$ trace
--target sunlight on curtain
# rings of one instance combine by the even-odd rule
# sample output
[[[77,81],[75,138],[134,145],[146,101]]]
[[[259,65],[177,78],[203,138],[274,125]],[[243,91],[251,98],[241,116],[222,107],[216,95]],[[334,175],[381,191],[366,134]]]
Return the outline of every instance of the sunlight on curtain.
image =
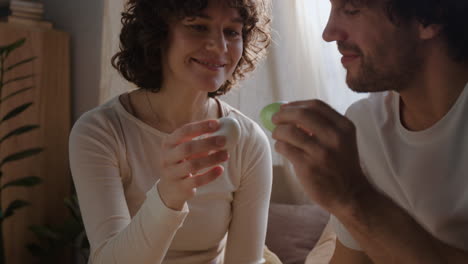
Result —
[[[345,72],[340,61],[340,56],[335,43],[326,43],[322,38],[322,32],[326,25],[330,9],[330,2],[326,0],[275,0],[273,4],[273,18],[274,40],[267,59],[250,78],[243,82],[240,87],[222,98],[259,123],[258,114],[263,107],[271,102],[301,100],[318,98],[325,101],[341,113],[344,113],[348,106],[358,99],[367,95],[357,94],[349,90],[345,82]],[[287,203],[305,203],[309,202],[295,177],[290,163],[273,151],[274,175],[274,182],[272,197],[272,201]],[[271,146],[274,147],[274,142],[271,138],[271,132],[265,131],[270,137]]]
[[[302,44],[301,49],[303,56],[303,60],[304,70],[315,73],[311,77],[315,79],[309,81],[318,85],[319,97],[331,105],[340,112],[344,113],[351,103],[368,95],[365,94],[358,94],[351,91],[347,86],[345,82],[345,71],[340,62],[341,56],[337,49],[336,43],[327,43],[322,38],[322,33],[327,23],[331,7],[330,2],[325,0],[298,0],[293,2],[295,2],[296,20],[299,30],[299,35],[303,39],[298,43]]]

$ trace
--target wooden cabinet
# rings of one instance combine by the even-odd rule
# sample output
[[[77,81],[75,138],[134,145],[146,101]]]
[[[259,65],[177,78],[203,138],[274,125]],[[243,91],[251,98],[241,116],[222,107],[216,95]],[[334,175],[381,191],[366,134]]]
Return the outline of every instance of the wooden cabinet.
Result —
[[[3,173],[2,182],[26,176],[40,176],[43,180],[42,184],[32,187],[14,187],[6,189],[1,193],[2,208],[14,199],[23,199],[29,201],[32,205],[19,210],[11,217],[6,219],[3,225],[3,230],[5,247],[6,263],[23,264],[37,263],[37,259],[33,258],[26,248],[26,244],[37,241],[34,234],[27,228],[31,225],[58,224],[63,222],[68,213],[63,201],[65,197],[69,197],[71,193],[71,180],[68,163],[68,137],[71,123],[70,86],[70,36],[66,33],[54,30],[0,23],[0,46],[10,44],[22,38],[26,39],[26,43],[8,57],[6,64],[12,64],[30,57],[37,57],[33,61],[16,68],[5,75],[7,79],[33,74],[32,77],[6,85],[3,89],[1,96],[3,98],[14,91],[23,87],[32,87],[31,89],[0,104],[0,116],[2,117],[13,108],[30,101],[34,102],[32,106],[16,117],[0,125],[0,137],[9,131],[26,124],[38,124],[40,128],[4,142],[0,147],[0,154],[2,158],[10,154],[27,148],[38,147],[44,148],[43,152],[32,157],[6,164],[2,169]]]

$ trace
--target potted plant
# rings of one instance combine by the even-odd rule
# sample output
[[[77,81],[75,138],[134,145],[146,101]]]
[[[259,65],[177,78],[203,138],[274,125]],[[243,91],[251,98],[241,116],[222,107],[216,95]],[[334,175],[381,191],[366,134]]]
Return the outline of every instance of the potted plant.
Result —
[[[85,231],[78,202],[76,195],[73,196],[64,200],[65,205],[69,210],[71,216],[64,222],[62,224],[53,226],[49,225],[36,225],[30,226],[30,230],[34,233],[40,242],[40,244],[34,243],[27,244],[27,246],[32,255],[40,259],[40,263],[53,263],[56,257],[60,255],[65,249],[70,249],[74,254],[74,263],[79,264],[77,263],[86,264],[89,256],[89,250],[90,246]]]
[[[16,90],[12,91],[8,94],[4,96],[4,87],[33,77],[33,74],[26,75],[13,78],[7,78],[9,72],[25,64],[30,63],[36,58],[34,57],[28,58],[5,65],[8,57],[25,43],[26,39],[21,39],[5,46],[0,46],[0,107],[4,102],[22,94],[25,92],[34,88],[34,86],[22,87]],[[0,203],[2,191],[8,188],[19,187],[30,187],[40,183],[41,179],[36,176],[27,176],[8,181],[8,175],[3,174],[4,167],[7,163],[18,161],[38,154],[44,150],[37,147],[35,148],[30,148],[14,152],[8,154],[0,160],[0,178],[3,184],[0,187]],[[0,205],[0,263],[5,263],[3,232],[3,224],[5,220],[13,215],[18,210],[26,206],[30,205],[30,203],[21,199],[15,199],[4,208]],[[18,127],[0,136],[0,149],[4,142],[17,136],[30,132],[39,128],[37,124],[27,124]],[[8,111],[5,115],[0,117],[0,127],[30,108],[33,102],[26,102]]]

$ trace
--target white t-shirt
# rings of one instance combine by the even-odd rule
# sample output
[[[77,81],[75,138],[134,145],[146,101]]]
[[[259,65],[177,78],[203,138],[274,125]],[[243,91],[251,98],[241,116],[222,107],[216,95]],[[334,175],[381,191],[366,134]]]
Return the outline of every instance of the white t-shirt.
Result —
[[[370,182],[379,190],[408,212],[420,225],[436,238],[449,245],[468,251],[468,83],[456,102],[445,116],[430,128],[423,131],[414,132],[408,130],[402,125],[399,112],[400,98],[398,94],[394,92],[377,93],[352,105],[347,112],[347,116],[356,124],[358,147],[362,166]],[[339,240],[346,246],[353,249],[361,250],[359,245],[340,222],[334,216],[332,220]]]
[[[235,109],[222,102],[220,104],[223,116],[229,116],[239,121],[241,132],[239,143],[229,151],[230,159],[222,165],[226,169],[221,177],[210,183],[197,189],[196,196],[187,202],[182,211],[175,211],[166,207],[160,199],[156,186],[160,172],[159,157],[166,154],[160,151],[161,143],[166,134],[151,127],[127,112],[117,97],[107,103],[84,114],[75,124],[70,135],[70,162],[72,174],[79,200],[86,231],[91,245],[90,263],[97,264],[137,263],[192,264],[240,264],[254,264],[263,263],[263,250],[266,232],[269,201],[272,181],[272,171],[271,154],[267,137],[258,125]]]

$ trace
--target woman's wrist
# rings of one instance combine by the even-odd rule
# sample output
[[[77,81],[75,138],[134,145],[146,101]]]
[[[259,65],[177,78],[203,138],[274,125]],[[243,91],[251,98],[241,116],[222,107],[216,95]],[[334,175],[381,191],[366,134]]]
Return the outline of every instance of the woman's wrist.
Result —
[[[163,181],[159,181],[157,184],[157,188],[159,195],[160,198],[163,203],[167,208],[177,211],[182,211],[183,208],[186,201],[182,199],[177,199],[176,197],[172,197],[174,193],[169,191],[168,192],[166,186]]]

